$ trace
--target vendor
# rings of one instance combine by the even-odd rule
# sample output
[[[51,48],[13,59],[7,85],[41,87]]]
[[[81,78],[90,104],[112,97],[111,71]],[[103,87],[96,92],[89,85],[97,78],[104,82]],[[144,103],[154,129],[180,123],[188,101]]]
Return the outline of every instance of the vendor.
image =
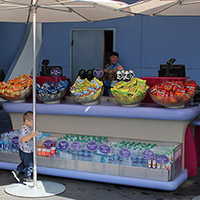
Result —
[[[118,63],[119,55],[117,52],[112,52],[109,58],[110,60],[109,64],[106,65],[104,69],[105,78],[107,78],[104,81],[104,95],[106,96],[110,96],[109,92],[116,79],[115,78],[116,74],[115,76],[117,70],[123,70],[124,68]]]
[[[104,67],[106,68],[104,69],[116,69],[118,70],[125,69],[118,63],[119,55],[117,52],[112,52],[111,56],[110,57],[110,63]]]

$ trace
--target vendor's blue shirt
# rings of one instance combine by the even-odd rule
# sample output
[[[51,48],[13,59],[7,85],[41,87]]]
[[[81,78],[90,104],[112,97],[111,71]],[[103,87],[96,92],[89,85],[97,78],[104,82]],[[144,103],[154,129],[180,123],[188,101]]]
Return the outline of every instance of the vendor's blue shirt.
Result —
[[[115,69],[120,70],[118,69],[123,69],[123,67],[118,63],[117,63],[111,67],[110,65],[106,65],[105,68],[108,69]]]

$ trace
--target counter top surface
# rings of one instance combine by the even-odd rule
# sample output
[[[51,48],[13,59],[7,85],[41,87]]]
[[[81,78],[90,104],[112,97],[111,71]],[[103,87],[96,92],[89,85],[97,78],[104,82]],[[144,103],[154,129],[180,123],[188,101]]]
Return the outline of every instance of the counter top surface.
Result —
[[[182,109],[172,109],[164,108],[156,104],[142,104],[137,107],[125,107],[121,106],[115,101],[111,98],[106,98],[100,99],[99,105],[82,105],[75,103],[69,96],[64,100],[62,100],[60,104],[46,104],[37,102],[36,106],[36,110],[37,114],[65,115],[87,116],[96,117],[102,117],[125,118],[146,119],[167,120],[184,121],[188,120],[192,120],[197,117],[200,113],[200,105],[192,106],[188,106]],[[21,103],[3,102],[3,108],[6,112],[11,113],[23,113],[34,108],[31,101],[25,103]]]

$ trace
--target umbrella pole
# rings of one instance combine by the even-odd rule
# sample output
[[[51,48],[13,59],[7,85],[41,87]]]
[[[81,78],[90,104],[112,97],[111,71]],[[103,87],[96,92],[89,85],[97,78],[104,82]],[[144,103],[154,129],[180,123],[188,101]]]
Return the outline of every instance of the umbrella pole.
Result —
[[[36,131],[36,11],[37,11],[35,7],[33,9],[33,21],[32,25],[33,31],[33,131]],[[36,137],[34,137],[33,140],[33,187],[36,188],[37,186],[37,173],[36,156]],[[35,2],[36,0],[32,1],[34,2],[33,4],[37,3]]]

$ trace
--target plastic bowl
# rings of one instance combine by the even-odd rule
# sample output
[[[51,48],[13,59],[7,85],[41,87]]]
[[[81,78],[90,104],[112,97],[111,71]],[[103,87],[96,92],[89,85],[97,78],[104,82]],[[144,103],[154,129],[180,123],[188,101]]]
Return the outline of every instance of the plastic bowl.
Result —
[[[167,97],[163,97],[155,95],[154,95],[149,92],[150,95],[154,102],[167,108],[184,108],[186,103],[190,102],[193,97],[194,97],[195,93],[195,91],[193,95],[192,93],[191,96],[188,94],[187,93],[180,97],[179,96]]]
[[[102,96],[104,91],[104,87],[101,87],[96,93],[83,96],[77,96],[72,94],[70,95],[74,98],[72,99],[78,103],[85,105],[94,105],[98,104],[98,99]]]
[[[37,88],[36,93],[36,95],[37,99],[45,103],[60,103],[60,99],[64,97],[66,93],[67,89],[64,89],[58,93],[54,94],[42,91],[41,93],[41,91],[39,92]]]
[[[29,96],[31,94],[32,90],[32,86],[30,86],[26,88],[25,89],[20,91],[14,92],[14,90],[11,90],[6,93],[2,93],[0,90],[0,97],[6,100],[14,102],[25,102],[25,98]]]
[[[111,92],[112,95],[118,103],[119,103],[123,106],[131,107],[138,106],[140,105],[141,101],[145,98],[146,94],[146,92],[141,95],[139,93],[137,96],[137,94],[133,97],[132,98],[127,95],[117,95]]]

